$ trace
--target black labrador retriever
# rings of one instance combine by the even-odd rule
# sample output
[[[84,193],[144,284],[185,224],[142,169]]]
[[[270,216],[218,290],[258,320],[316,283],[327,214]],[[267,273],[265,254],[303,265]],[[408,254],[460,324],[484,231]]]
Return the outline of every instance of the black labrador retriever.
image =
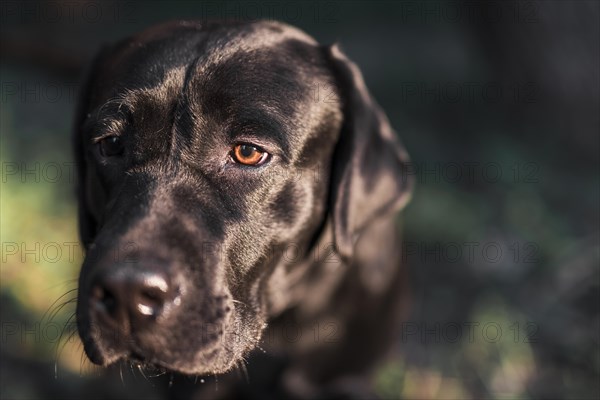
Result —
[[[257,346],[265,347],[268,354],[285,354],[290,361],[282,375],[286,389],[300,397],[318,396],[321,389],[364,374],[390,345],[402,305],[404,273],[400,267],[400,241],[394,216],[407,202],[411,190],[406,154],[384,115],[367,90],[358,68],[335,46],[323,46],[298,29],[276,22],[173,22],[154,27],[102,51],[94,61],[80,99],[75,128],[75,150],[79,174],[80,234],[88,252],[80,274],[77,313],[78,329],[90,361],[105,366],[124,359],[191,375],[222,374],[240,365]]]

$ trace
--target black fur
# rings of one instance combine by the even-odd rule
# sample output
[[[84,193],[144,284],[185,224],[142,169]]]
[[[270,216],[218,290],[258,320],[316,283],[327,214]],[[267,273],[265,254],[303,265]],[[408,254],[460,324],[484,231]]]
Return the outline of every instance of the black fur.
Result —
[[[266,337],[261,346],[290,355],[286,385],[299,396],[314,396],[318,389],[348,376],[364,374],[386,348],[399,315],[403,277],[394,214],[408,201],[411,185],[406,174],[407,157],[385,117],[367,91],[357,67],[334,46],[321,46],[303,32],[279,23],[262,21],[251,23],[216,23],[177,22],[157,26],[102,51],[94,62],[80,100],[75,126],[75,149],[79,172],[80,232],[88,253],[80,274],[77,323],[87,356],[94,362],[105,366],[127,357],[186,374],[226,373],[237,364]],[[254,168],[231,162],[231,147],[240,142],[256,144],[272,155],[268,163]],[[294,343],[282,339],[278,328],[290,323],[308,337],[317,323],[331,324],[328,338]],[[119,136],[124,150],[120,156],[102,156],[97,141],[107,135]],[[277,334],[264,337],[267,327]]]

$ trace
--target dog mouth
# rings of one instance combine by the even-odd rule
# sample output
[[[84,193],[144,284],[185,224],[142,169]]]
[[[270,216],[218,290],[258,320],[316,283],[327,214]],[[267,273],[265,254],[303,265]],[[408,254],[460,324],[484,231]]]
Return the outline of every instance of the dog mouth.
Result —
[[[131,368],[135,367],[141,372],[143,376],[150,377],[156,377],[171,373],[181,374],[186,372],[175,369],[169,363],[165,363],[155,358],[150,359],[140,352],[132,349],[129,353],[110,364],[109,367],[123,362],[130,365]],[[198,374],[189,374],[193,376]]]
[[[142,347],[133,339],[127,340],[126,346],[123,342],[119,344],[107,342],[106,338],[91,334],[81,334],[84,345],[84,350],[90,361],[100,366],[109,367],[122,362],[144,369],[152,373],[161,374],[170,372],[194,375],[209,373],[220,373],[228,371],[235,362],[236,358],[234,353],[221,343],[216,343],[212,346],[203,348],[196,351],[190,349],[186,351],[180,349],[157,349],[150,347]]]
[[[140,352],[132,350],[127,354],[115,360],[105,368],[119,368],[121,376],[123,366],[130,369],[132,372],[136,370],[145,378],[156,378],[168,374],[181,374],[181,372],[173,369],[157,360],[149,360]]]
[[[101,328],[96,318],[88,314],[78,320],[78,330],[84,346],[84,351],[92,363],[105,367],[123,364],[143,370],[146,375],[158,376],[168,373],[174,373],[194,376],[222,374],[234,368],[258,343],[247,338],[260,338],[261,332],[251,334],[240,333],[246,329],[240,329],[241,316],[232,308],[232,315],[216,327],[213,331],[221,334],[207,342],[201,340],[201,334],[193,332],[183,341],[180,331],[177,340],[173,340],[174,332],[162,329],[154,331],[139,333],[134,332],[125,333]],[[246,328],[257,324],[243,324]]]

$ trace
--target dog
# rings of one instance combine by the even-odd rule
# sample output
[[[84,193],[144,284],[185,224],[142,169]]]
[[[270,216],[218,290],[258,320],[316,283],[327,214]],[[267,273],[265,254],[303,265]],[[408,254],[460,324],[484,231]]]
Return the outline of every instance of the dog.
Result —
[[[358,68],[336,45],[324,46],[297,28],[273,21],[235,22],[176,21],[158,25],[102,50],[92,63],[81,91],[75,119],[74,144],[77,167],[80,236],[87,253],[80,273],[76,315],[78,331],[90,361],[105,367],[124,359],[188,375],[224,374],[246,362],[252,373],[254,349],[288,359],[281,375],[283,393],[302,398],[316,397],[368,373],[393,342],[406,288],[396,216],[409,200],[412,188],[407,155],[383,112],[369,93]]]

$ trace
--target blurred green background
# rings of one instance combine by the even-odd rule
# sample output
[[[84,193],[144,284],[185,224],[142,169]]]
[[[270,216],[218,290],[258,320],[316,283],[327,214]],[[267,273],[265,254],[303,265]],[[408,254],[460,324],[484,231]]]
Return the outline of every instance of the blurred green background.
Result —
[[[361,67],[368,87],[381,104],[411,155],[417,185],[412,201],[404,212],[404,258],[411,274],[411,309],[399,335],[397,350],[380,366],[373,383],[383,398],[431,399],[530,398],[596,399],[600,397],[599,153],[600,30],[599,3],[595,1],[372,1],[276,2],[158,1],[146,2],[3,1],[1,6],[0,113],[2,178],[1,195],[1,398],[160,398],[160,393],[133,371],[125,371],[124,385],[118,376],[106,375],[86,362],[73,325],[75,287],[83,250],[78,244],[70,134],[77,90],[83,67],[103,43],[110,43],[157,22],[179,18],[279,19],[300,27],[323,43],[339,42],[346,53]]]

